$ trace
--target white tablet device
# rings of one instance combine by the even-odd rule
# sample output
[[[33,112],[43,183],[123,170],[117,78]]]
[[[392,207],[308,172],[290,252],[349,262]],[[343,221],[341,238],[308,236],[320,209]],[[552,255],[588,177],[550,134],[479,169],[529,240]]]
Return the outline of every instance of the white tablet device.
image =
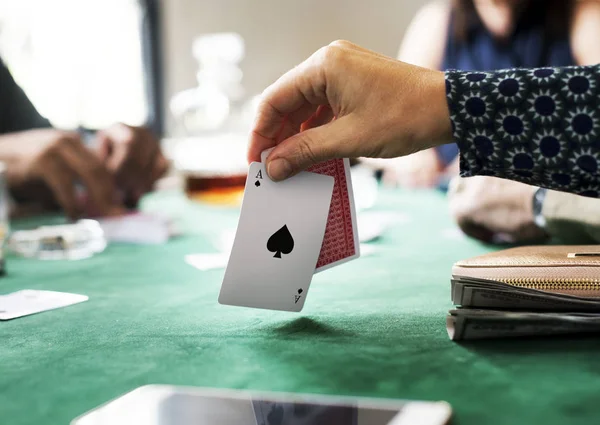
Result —
[[[71,425],[405,425],[409,424],[430,425],[443,425],[449,422],[451,415],[451,408],[446,402],[432,402],[377,399],[277,393],[260,393],[244,391],[158,385],[148,385],[136,389],[92,410],[73,420]]]

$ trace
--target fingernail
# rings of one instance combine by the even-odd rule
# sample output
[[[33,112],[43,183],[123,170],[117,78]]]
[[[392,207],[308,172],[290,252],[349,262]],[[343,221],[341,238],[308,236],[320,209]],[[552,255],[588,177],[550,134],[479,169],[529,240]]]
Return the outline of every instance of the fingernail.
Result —
[[[271,179],[276,181],[283,180],[290,176],[293,170],[291,164],[286,159],[282,158],[278,158],[269,162],[267,169],[268,174]]]

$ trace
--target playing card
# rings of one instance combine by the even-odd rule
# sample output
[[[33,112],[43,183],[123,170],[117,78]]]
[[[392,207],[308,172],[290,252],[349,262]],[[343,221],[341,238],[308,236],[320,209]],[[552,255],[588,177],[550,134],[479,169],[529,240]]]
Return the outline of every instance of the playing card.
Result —
[[[252,163],[246,184],[242,208],[234,243],[225,274],[218,301],[223,304],[289,311],[300,311],[303,307],[323,240],[334,182],[333,177],[304,172],[282,182],[275,183],[268,178],[263,163]]]
[[[350,171],[350,164],[348,159],[334,159],[316,165],[308,169],[309,172],[331,176],[334,180],[334,185],[323,243],[321,249],[315,272],[319,272],[344,263],[360,256],[358,231]],[[261,152],[261,161],[264,163],[272,148]]]
[[[138,212],[119,216],[101,218],[97,220],[104,232],[105,237],[108,242],[116,242],[140,244],[159,244],[166,243],[173,234],[173,230],[170,222],[167,218]]]
[[[0,320],[7,320],[55,309],[83,302],[88,300],[88,296],[76,294],[41,290],[23,290],[0,296]]]

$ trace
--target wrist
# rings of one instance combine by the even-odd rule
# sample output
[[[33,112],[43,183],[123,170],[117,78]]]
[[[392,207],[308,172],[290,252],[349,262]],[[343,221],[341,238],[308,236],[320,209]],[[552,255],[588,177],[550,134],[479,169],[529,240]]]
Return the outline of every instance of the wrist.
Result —
[[[420,125],[420,134],[417,133],[418,140],[422,142],[424,149],[441,145],[452,142],[453,138],[452,133],[452,126],[446,96],[446,85],[444,72],[430,70],[425,73],[424,84],[425,92],[420,100],[424,103],[420,111],[424,121]]]

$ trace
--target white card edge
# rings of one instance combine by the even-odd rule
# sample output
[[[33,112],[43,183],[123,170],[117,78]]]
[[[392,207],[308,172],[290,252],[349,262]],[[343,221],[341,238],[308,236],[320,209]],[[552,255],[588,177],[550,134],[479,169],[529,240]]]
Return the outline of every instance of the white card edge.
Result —
[[[44,293],[49,293],[66,295],[85,298],[84,302],[90,298],[86,295],[80,294],[61,291],[48,290],[42,289],[36,289],[24,288],[26,289],[21,289],[5,294],[1,294],[0,296],[8,296],[27,291],[32,291]]]
[[[355,202],[354,197],[352,180],[351,175],[351,168],[349,158],[343,158],[346,177],[351,214],[353,226],[353,234],[354,238],[355,250],[357,258],[360,256],[360,244],[358,232],[357,221],[357,216]]]
[[[297,313],[302,311],[305,303],[306,302],[306,298],[305,298],[303,303],[298,310],[292,309],[272,308],[253,306],[242,305],[230,303],[222,302],[219,298],[218,300],[218,304],[224,306],[234,307],[239,308],[246,308],[260,310],[275,311],[282,312],[286,312]]]
[[[271,152],[275,149],[275,147],[271,147],[266,149],[261,152],[261,163],[265,161],[268,157]]]

